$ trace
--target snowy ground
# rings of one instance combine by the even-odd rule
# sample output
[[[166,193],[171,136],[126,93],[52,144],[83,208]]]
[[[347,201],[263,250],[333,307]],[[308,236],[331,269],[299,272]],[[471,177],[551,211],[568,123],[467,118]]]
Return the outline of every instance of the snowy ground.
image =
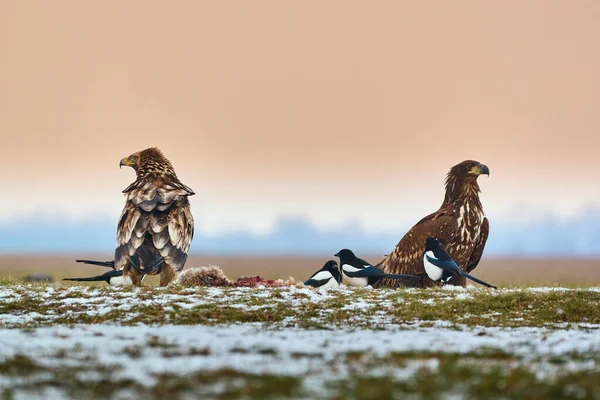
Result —
[[[549,380],[566,373],[597,370],[596,360],[600,352],[600,336],[594,331],[569,330],[553,331],[537,328],[501,329],[496,328],[470,329],[459,331],[440,328],[377,331],[269,330],[251,324],[223,327],[187,326],[90,326],[41,328],[26,332],[10,329],[0,330],[0,357],[9,361],[21,356],[30,358],[39,372],[17,377],[4,375],[0,380],[0,387],[15,389],[17,393],[30,396],[37,393],[40,397],[65,396],[68,392],[58,390],[51,385],[56,379],[55,372],[67,368],[73,372],[72,380],[130,382],[123,389],[114,393],[114,397],[127,396],[131,390],[137,391],[156,386],[161,381],[159,377],[167,375],[184,378],[195,374],[234,370],[242,374],[292,377],[300,379],[298,392],[310,397],[326,396],[334,392],[335,383],[348,380],[357,375],[362,377],[391,377],[400,381],[412,380],[418,371],[426,370],[436,373],[440,366],[440,353],[462,356],[465,365],[474,365],[487,358],[488,366],[496,364],[507,372],[522,367],[530,371],[540,380]],[[192,391],[218,394],[223,388],[218,385],[205,385]]]
[[[322,293],[303,288],[265,289],[125,289],[11,285],[0,289],[0,395],[10,398],[268,398],[403,398],[407,396],[434,398],[481,398],[502,396],[506,398],[600,398],[600,334],[599,289],[550,288],[506,289],[490,292],[479,289],[437,290],[345,290]]]

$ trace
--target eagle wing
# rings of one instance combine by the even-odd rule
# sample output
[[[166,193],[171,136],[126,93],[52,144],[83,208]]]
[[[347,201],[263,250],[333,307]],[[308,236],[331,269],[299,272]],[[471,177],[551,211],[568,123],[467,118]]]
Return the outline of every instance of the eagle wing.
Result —
[[[489,233],[489,223],[487,218],[484,218],[482,224],[480,232],[479,240],[470,258],[466,268],[466,272],[469,273],[476,268],[480,261],[484,251],[485,246]]]
[[[409,230],[399,242],[393,252],[387,255],[377,266],[387,274],[418,274],[422,275],[421,281],[409,282],[399,282],[398,280],[384,279],[377,283],[378,286],[396,286],[410,284],[420,286],[431,286],[435,283],[427,277],[424,270],[423,261],[423,254],[425,250],[425,242],[428,237],[435,237],[439,239],[441,244],[444,245],[453,241],[457,233],[456,216],[454,210],[447,209],[441,209],[423,218]]]
[[[140,247],[144,247],[142,263],[146,268],[162,255],[167,263],[177,271],[183,269],[194,233],[194,223],[187,196],[195,194],[191,189],[177,181],[169,182],[151,182],[132,184],[125,191],[127,195],[127,200],[118,224],[115,257],[115,265],[117,269],[124,266],[129,259]]]

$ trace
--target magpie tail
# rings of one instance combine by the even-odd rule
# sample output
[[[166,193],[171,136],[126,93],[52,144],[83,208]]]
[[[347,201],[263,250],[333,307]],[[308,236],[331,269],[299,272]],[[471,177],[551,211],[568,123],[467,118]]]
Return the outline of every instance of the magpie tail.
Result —
[[[105,273],[101,275],[91,277],[81,278],[65,278],[62,280],[69,281],[80,281],[87,282],[104,281],[108,283],[110,283],[111,278],[120,277],[124,276],[123,275],[123,270],[112,270],[110,271]]]
[[[98,276],[83,278],[65,278],[62,280],[67,281],[84,281],[88,282],[97,281],[104,281],[106,280],[104,276],[100,275]]]
[[[81,263],[87,264],[100,266],[112,268],[114,269],[114,261],[105,261],[85,260],[76,260],[76,262]]]
[[[469,279],[482,285],[490,288],[497,289],[497,287],[487,283],[468,274],[463,272],[461,275],[464,276]]]

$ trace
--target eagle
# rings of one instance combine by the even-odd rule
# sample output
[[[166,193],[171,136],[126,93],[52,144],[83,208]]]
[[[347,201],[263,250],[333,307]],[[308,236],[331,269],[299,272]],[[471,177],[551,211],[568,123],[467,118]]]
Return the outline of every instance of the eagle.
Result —
[[[136,180],[122,191],[126,197],[126,202],[118,222],[114,260],[114,269],[118,270],[123,269],[123,279],[131,278],[133,285],[140,286],[142,277],[146,274],[160,274],[160,286],[167,286],[184,267],[194,234],[194,222],[190,209],[188,197],[195,194],[192,189],[180,182],[171,163],[158,148],[153,147],[140,151],[122,159],[119,165],[132,167],[136,173]],[[151,268],[159,264],[160,268]]]
[[[447,175],[445,185],[445,196],[442,204],[436,212],[428,215],[415,224],[403,237],[392,252],[386,256],[377,266],[387,274],[420,274],[422,279],[411,281],[405,281],[386,279],[379,281],[376,286],[381,287],[396,287],[402,284],[419,287],[427,287],[437,285],[424,273],[423,256],[427,237],[432,237],[436,238],[458,265],[460,269],[468,273],[477,266],[482,256],[489,232],[489,223],[484,214],[479,196],[480,190],[477,179],[480,175],[485,174],[489,176],[489,168],[479,162],[471,160],[466,160],[452,167]],[[449,283],[462,286],[466,286],[466,279],[461,276],[452,279]]]

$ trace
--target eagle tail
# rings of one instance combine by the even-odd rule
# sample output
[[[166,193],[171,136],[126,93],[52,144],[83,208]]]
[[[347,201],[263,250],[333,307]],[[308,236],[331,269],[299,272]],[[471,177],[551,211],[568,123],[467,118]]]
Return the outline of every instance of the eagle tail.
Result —
[[[76,262],[81,263],[95,265],[100,266],[113,268],[114,270],[114,261],[104,261],[84,260],[76,260]]]
[[[489,288],[497,289],[497,287],[487,283],[483,281],[468,274],[463,272],[461,275],[471,280]]]

